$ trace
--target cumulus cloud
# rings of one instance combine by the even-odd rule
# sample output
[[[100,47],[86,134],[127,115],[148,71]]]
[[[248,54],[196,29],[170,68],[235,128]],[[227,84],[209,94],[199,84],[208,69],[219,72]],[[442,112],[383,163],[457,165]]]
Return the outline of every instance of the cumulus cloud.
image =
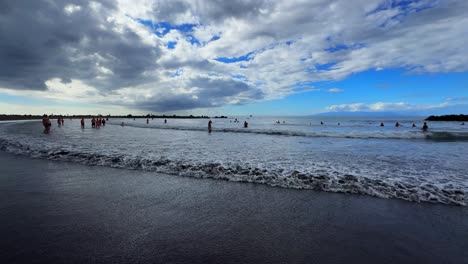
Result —
[[[395,112],[399,113],[422,114],[431,114],[435,111],[443,111],[445,110],[449,112],[452,111],[456,112],[465,113],[468,105],[463,103],[454,103],[446,101],[436,104],[412,104],[405,102],[388,102],[366,103],[359,103],[345,104],[333,105],[326,107],[326,111],[333,112]]]
[[[378,102],[373,104],[359,103],[346,104],[332,105],[328,107],[327,106],[327,110],[333,112],[360,112],[377,111],[375,112],[382,111],[403,111],[412,109],[414,106],[404,102],[398,102],[394,103],[392,102],[388,103],[384,102]]]
[[[281,98],[294,93],[317,90],[313,82],[340,80],[360,71],[403,68],[412,73],[459,72],[468,71],[468,50],[463,47],[468,41],[468,2],[461,0],[434,1],[342,0],[287,1],[271,0],[248,1],[186,0],[165,1],[161,0],[103,0],[98,2],[82,0],[67,1],[63,0],[50,1],[2,0],[0,6],[0,89],[4,92],[75,101],[83,101],[156,111],[167,111],[217,107],[232,104],[243,104],[255,101]],[[337,108],[378,110],[379,108],[410,107],[400,103],[378,103],[369,105],[332,106]],[[327,92],[342,92],[342,89],[332,88]]]

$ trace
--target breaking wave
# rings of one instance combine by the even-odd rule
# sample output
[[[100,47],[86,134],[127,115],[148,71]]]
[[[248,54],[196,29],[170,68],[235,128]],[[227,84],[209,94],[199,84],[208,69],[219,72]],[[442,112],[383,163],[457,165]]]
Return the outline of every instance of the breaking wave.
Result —
[[[322,191],[361,194],[385,198],[395,198],[417,202],[430,202],[465,206],[467,201],[466,194],[468,190],[450,184],[443,186],[438,186],[428,183],[418,185],[407,182],[392,180],[371,179],[360,175],[347,174],[338,172],[330,168],[318,169],[306,172],[289,169],[269,169],[239,164],[225,164],[213,162],[191,162],[180,160],[173,160],[166,158],[148,158],[118,153],[110,154],[101,154],[92,152],[80,151],[54,146],[43,147],[6,139],[0,139],[0,149],[12,153],[51,160],[66,161],[89,165],[104,166],[116,168],[157,172],[190,177],[219,179],[237,182],[244,182],[257,183],[286,188],[318,190]]]

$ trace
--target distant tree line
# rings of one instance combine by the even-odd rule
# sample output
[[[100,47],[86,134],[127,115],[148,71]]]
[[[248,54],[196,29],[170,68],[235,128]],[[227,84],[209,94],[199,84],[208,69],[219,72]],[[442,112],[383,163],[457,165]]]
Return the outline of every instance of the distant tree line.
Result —
[[[203,115],[199,116],[189,115],[155,115],[151,114],[143,115],[134,115],[130,114],[126,115],[103,115],[99,114],[95,115],[64,115],[50,114],[48,118],[55,119],[61,117],[71,119],[76,119],[87,118],[85,119],[96,117],[120,118],[158,118],[171,119],[175,118],[184,119],[200,119],[204,118],[207,119],[212,117]],[[0,121],[17,120],[23,120],[42,119],[43,115],[33,115],[29,114],[21,115],[12,115],[0,114]],[[226,116],[216,116],[212,118],[229,118]]]
[[[446,115],[436,116],[432,115],[426,118],[425,120],[430,121],[468,121],[468,115],[461,114],[459,115]]]

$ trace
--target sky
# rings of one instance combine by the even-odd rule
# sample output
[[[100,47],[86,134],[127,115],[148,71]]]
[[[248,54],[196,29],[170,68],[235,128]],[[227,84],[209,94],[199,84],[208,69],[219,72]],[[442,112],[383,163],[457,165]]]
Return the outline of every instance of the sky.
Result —
[[[104,0],[100,1],[24,0],[1,0],[0,5],[0,114],[149,114],[244,115],[310,115],[327,112],[370,112],[415,115],[446,114],[468,114],[468,15],[468,1],[462,0],[288,0],[229,0]]]

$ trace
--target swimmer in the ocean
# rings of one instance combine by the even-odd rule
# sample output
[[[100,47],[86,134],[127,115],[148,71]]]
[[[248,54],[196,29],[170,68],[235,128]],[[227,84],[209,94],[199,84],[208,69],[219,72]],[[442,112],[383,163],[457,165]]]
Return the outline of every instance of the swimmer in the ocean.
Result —
[[[167,119],[166,120],[165,118],[164,123],[167,124]]]
[[[395,127],[400,127],[400,126],[399,122],[396,122]]]
[[[248,128],[248,122],[246,121],[244,121],[244,128]]]
[[[380,127],[384,127],[384,123],[382,122],[381,121]]]
[[[121,126],[123,127],[124,126],[124,122],[121,122]]]
[[[322,120],[320,123],[322,126],[324,124]]]
[[[416,128],[416,126],[414,122],[412,125],[412,128]]]
[[[423,131],[427,131],[429,127],[428,126],[426,122],[424,122],[424,124],[421,129]]]

